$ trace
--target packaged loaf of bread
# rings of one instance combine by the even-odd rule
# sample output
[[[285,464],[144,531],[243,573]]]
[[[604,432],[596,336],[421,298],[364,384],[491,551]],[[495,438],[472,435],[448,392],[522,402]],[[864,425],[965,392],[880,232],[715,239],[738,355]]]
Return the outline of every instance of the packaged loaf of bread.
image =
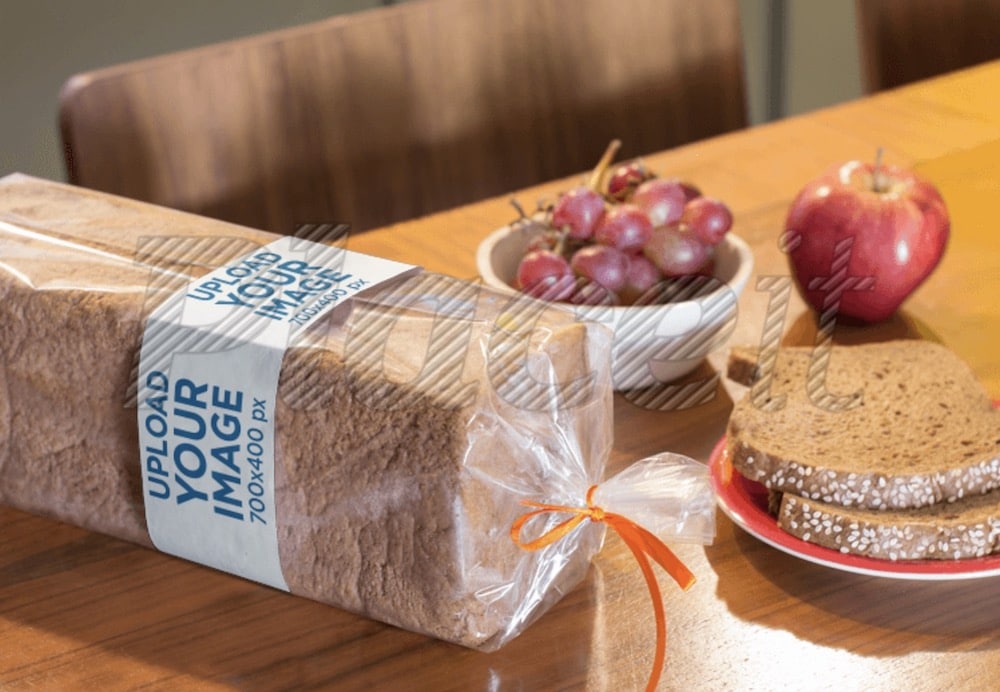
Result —
[[[494,293],[478,285],[422,272],[417,268],[352,253],[334,243],[271,234],[17,174],[0,180],[0,503],[137,543],[410,630],[478,649],[493,650],[515,636],[581,579],[605,535],[601,526],[582,527],[541,550],[525,550],[509,537],[527,499],[559,505],[576,503],[603,479],[612,441],[610,336],[604,328],[537,301]],[[553,514],[531,530],[543,531],[561,520]]]

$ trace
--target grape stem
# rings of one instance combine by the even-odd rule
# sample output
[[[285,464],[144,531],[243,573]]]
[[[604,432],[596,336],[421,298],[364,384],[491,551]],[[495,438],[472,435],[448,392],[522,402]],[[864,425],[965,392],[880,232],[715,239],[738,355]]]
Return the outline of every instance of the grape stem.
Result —
[[[603,179],[606,172],[616,155],[621,145],[620,139],[614,139],[609,144],[601,158],[593,170],[586,186],[596,192],[601,193]]]
[[[528,217],[519,201],[515,197],[511,197],[509,201],[511,205],[517,212],[519,217],[518,220],[526,220]]]

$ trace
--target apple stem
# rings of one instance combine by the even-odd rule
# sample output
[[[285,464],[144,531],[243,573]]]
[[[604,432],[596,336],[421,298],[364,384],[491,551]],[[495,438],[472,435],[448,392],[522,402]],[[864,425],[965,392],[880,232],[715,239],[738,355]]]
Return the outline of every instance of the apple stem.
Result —
[[[873,174],[873,190],[877,193],[881,193],[887,191],[888,185],[882,169],[883,146],[877,149]]]

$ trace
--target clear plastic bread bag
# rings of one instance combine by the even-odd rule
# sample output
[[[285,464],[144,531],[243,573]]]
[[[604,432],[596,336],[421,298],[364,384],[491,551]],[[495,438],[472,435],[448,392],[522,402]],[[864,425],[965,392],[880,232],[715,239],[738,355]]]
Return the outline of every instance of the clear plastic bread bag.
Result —
[[[494,650],[516,636],[582,579],[604,539],[603,513],[626,516],[668,541],[711,540],[711,503],[706,501],[704,468],[670,456],[643,462],[605,481],[613,434],[610,333],[603,326],[577,319],[573,312],[402,266],[398,277],[373,287],[357,280],[335,247],[329,268],[319,261],[326,252],[278,236],[22,176],[0,180],[0,310],[3,368],[0,426],[0,502],[148,546],[404,628],[481,650]],[[512,539],[511,530],[531,508],[525,501],[591,512],[556,542],[528,551]],[[198,317],[197,303],[229,303],[264,316],[262,324],[301,321],[274,335],[251,320]],[[523,526],[525,536],[543,535],[566,521],[565,513],[547,510]],[[269,391],[250,386],[268,361],[277,381]],[[165,510],[203,507],[207,514],[176,517]],[[174,318],[194,320],[180,333],[162,327]],[[244,341],[264,333],[263,346],[247,356]],[[327,285],[356,286],[350,296]],[[190,366],[211,351],[211,365]],[[214,324],[226,323],[230,331],[219,337]]]

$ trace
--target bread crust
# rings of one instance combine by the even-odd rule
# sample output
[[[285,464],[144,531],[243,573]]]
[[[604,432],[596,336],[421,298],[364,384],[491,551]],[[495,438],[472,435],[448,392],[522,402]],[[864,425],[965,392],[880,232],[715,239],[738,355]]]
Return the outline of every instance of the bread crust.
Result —
[[[876,470],[862,471],[845,471],[825,468],[820,460],[813,463],[794,461],[785,457],[772,455],[730,433],[727,443],[729,456],[735,469],[749,479],[760,483],[769,489],[841,506],[881,510],[910,509],[957,501],[965,496],[987,492],[1000,486],[1000,457],[990,457],[960,468],[917,474],[894,474]]]
[[[778,522],[782,529],[804,540],[844,553],[889,560],[953,560],[977,558],[1000,552],[1000,490],[947,505],[913,510],[882,512],[849,509],[784,493],[778,513]]]

